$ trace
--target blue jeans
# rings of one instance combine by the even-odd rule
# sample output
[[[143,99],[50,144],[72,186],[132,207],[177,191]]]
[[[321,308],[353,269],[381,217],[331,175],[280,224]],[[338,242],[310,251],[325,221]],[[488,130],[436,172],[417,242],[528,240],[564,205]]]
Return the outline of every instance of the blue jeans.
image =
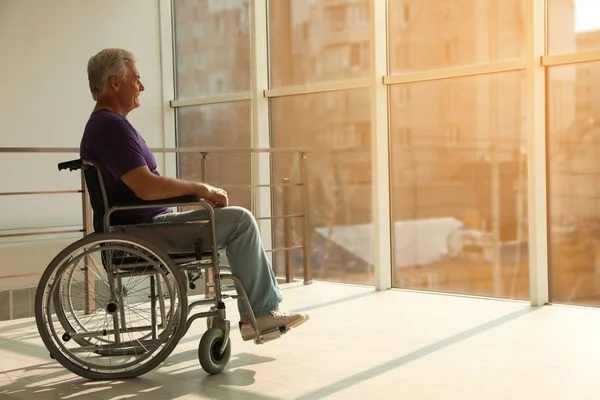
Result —
[[[247,293],[253,312],[257,318],[277,308],[283,299],[283,295],[280,289],[263,247],[257,223],[253,215],[245,208],[234,206],[222,208],[215,208],[216,239],[219,250],[226,250],[226,254],[232,273],[240,279]],[[208,220],[208,215],[206,209],[161,214],[154,219],[154,223],[179,222],[201,220]],[[248,318],[248,313],[240,298],[238,300],[238,307],[241,318]]]

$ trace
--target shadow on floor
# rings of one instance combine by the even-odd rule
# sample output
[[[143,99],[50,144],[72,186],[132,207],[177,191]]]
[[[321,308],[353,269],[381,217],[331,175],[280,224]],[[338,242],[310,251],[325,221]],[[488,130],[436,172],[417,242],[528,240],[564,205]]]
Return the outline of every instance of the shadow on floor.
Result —
[[[58,363],[49,359],[48,353],[43,345],[22,342],[26,339],[39,338],[38,332],[29,332],[17,337],[9,332],[36,324],[29,321],[3,329],[4,337],[0,337],[2,343],[9,346],[13,352],[40,359],[48,357],[49,362],[22,368],[0,371],[0,398],[13,399],[54,398],[67,399],[88,398],[92,399],[135,398],[151,399],[184,398],[189,395],[218,399],[259,399],[274,400],[278,398],[249,393],[240,388],[252,386],[258,379],[268,379],[268,377],[256,377],[256,372],[248,368],[254,365],[275,361],[274,358],[245,353],[233,355],[225,371],[219,375],[209,376],[202,370],[198,362],[196,351],[187,351],[171,355],[156,369],[140,377],[128,380],[90,381],[72,374]],[[372,290],[304,307],[295,311],[307,311],[328,307],[380,293]],[[180,342],[199,341],[203,332],[182,337]],[[232,324],[232,335],[237,329],[237,324]]]
[[[69,372],[56,362],[46,363],[24,368],[0,372],[0,399],[23,399],[46,398],[69,399],[113,399],[136,398],[154,400],[169,398],[184,398],[190,395],[212,399],[258,399],[277,400],[263,395],[255,395],[235,388],[254,385],[256,372],[245,368],[257,364],[274,361],[276,359],[244,353],[233,356],[226,370],[222,374],[211,376],[207,375],[196,362],[181,366],[180,355],[174,356],[155,370],[137,378],[121,380],[93,381],[81,378]],[[171,368],[182,366],[177,369]]]

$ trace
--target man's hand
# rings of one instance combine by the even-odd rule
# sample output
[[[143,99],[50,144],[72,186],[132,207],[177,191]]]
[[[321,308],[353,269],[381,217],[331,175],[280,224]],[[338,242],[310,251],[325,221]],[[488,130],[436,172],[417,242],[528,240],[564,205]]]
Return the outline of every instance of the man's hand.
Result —
[[[225,207],[229,205],[229,201],[227,196],[227,192],[223,189],[217,188],[207,184],[202,184],[204,187],[204,192],[201,196],[214,207],[217,208],[221,207]]]

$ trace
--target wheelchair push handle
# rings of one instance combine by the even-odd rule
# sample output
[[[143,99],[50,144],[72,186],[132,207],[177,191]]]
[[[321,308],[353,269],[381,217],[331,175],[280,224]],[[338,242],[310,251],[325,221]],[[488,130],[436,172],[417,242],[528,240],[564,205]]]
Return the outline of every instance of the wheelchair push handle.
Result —
[[[65,169],[69,169],[70,171],[77,170],[81,169],[83,164],[82,160],[80,159],[76,159],[78,160],[73,160],[59,163],[58,166],[59,171],[61,171]]]

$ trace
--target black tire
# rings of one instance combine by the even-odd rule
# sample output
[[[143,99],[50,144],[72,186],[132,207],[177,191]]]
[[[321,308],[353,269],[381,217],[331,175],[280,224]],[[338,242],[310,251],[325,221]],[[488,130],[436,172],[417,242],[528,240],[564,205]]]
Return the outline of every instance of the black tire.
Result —
[[[185,283],[173,262],[168,255],[150,243],[146,241],[130,235],[119,233],[95,233],[82,238],[68,246],[57,255],[50,263],[44,272],[37,287],[35,305],[35,315],[38,331],[42,340],[53,358],[70,371],[84,378],[92,380],[105,380],[133,378],[144,374],[154,369],[166,359],[174,349],[185,331],[187,315],[187,294],[185,288]],[[158,259],[167,276],[175,280],[177,305],[175,309],[175,316],[170,320],[171,324],[168,329],[169,337],[165,339],[166,344],[148,359],[144,364],[113,371],[109,370],[94,371],[84,367],[69,359],[57,345],[55,341],[60,341],[55,330],[49,329],[46,323],[47,318],[44,301],[52,302],[53,293],[46,294],[48,286],[52,287],[61,278],[65,268],[64,262],[77,250],[94,242],[121,243],[129,245],[139,246]]]
[[[221,373],[229,362],[231,355],[231,339],[228,340],[223,354],[220,354],[220,350],[222,346],[225,336],[224,331],[213,326],[204,333],[199,344],[198,351],[198,355],[199,361],[203,369],[208,373],[212,375]]]

